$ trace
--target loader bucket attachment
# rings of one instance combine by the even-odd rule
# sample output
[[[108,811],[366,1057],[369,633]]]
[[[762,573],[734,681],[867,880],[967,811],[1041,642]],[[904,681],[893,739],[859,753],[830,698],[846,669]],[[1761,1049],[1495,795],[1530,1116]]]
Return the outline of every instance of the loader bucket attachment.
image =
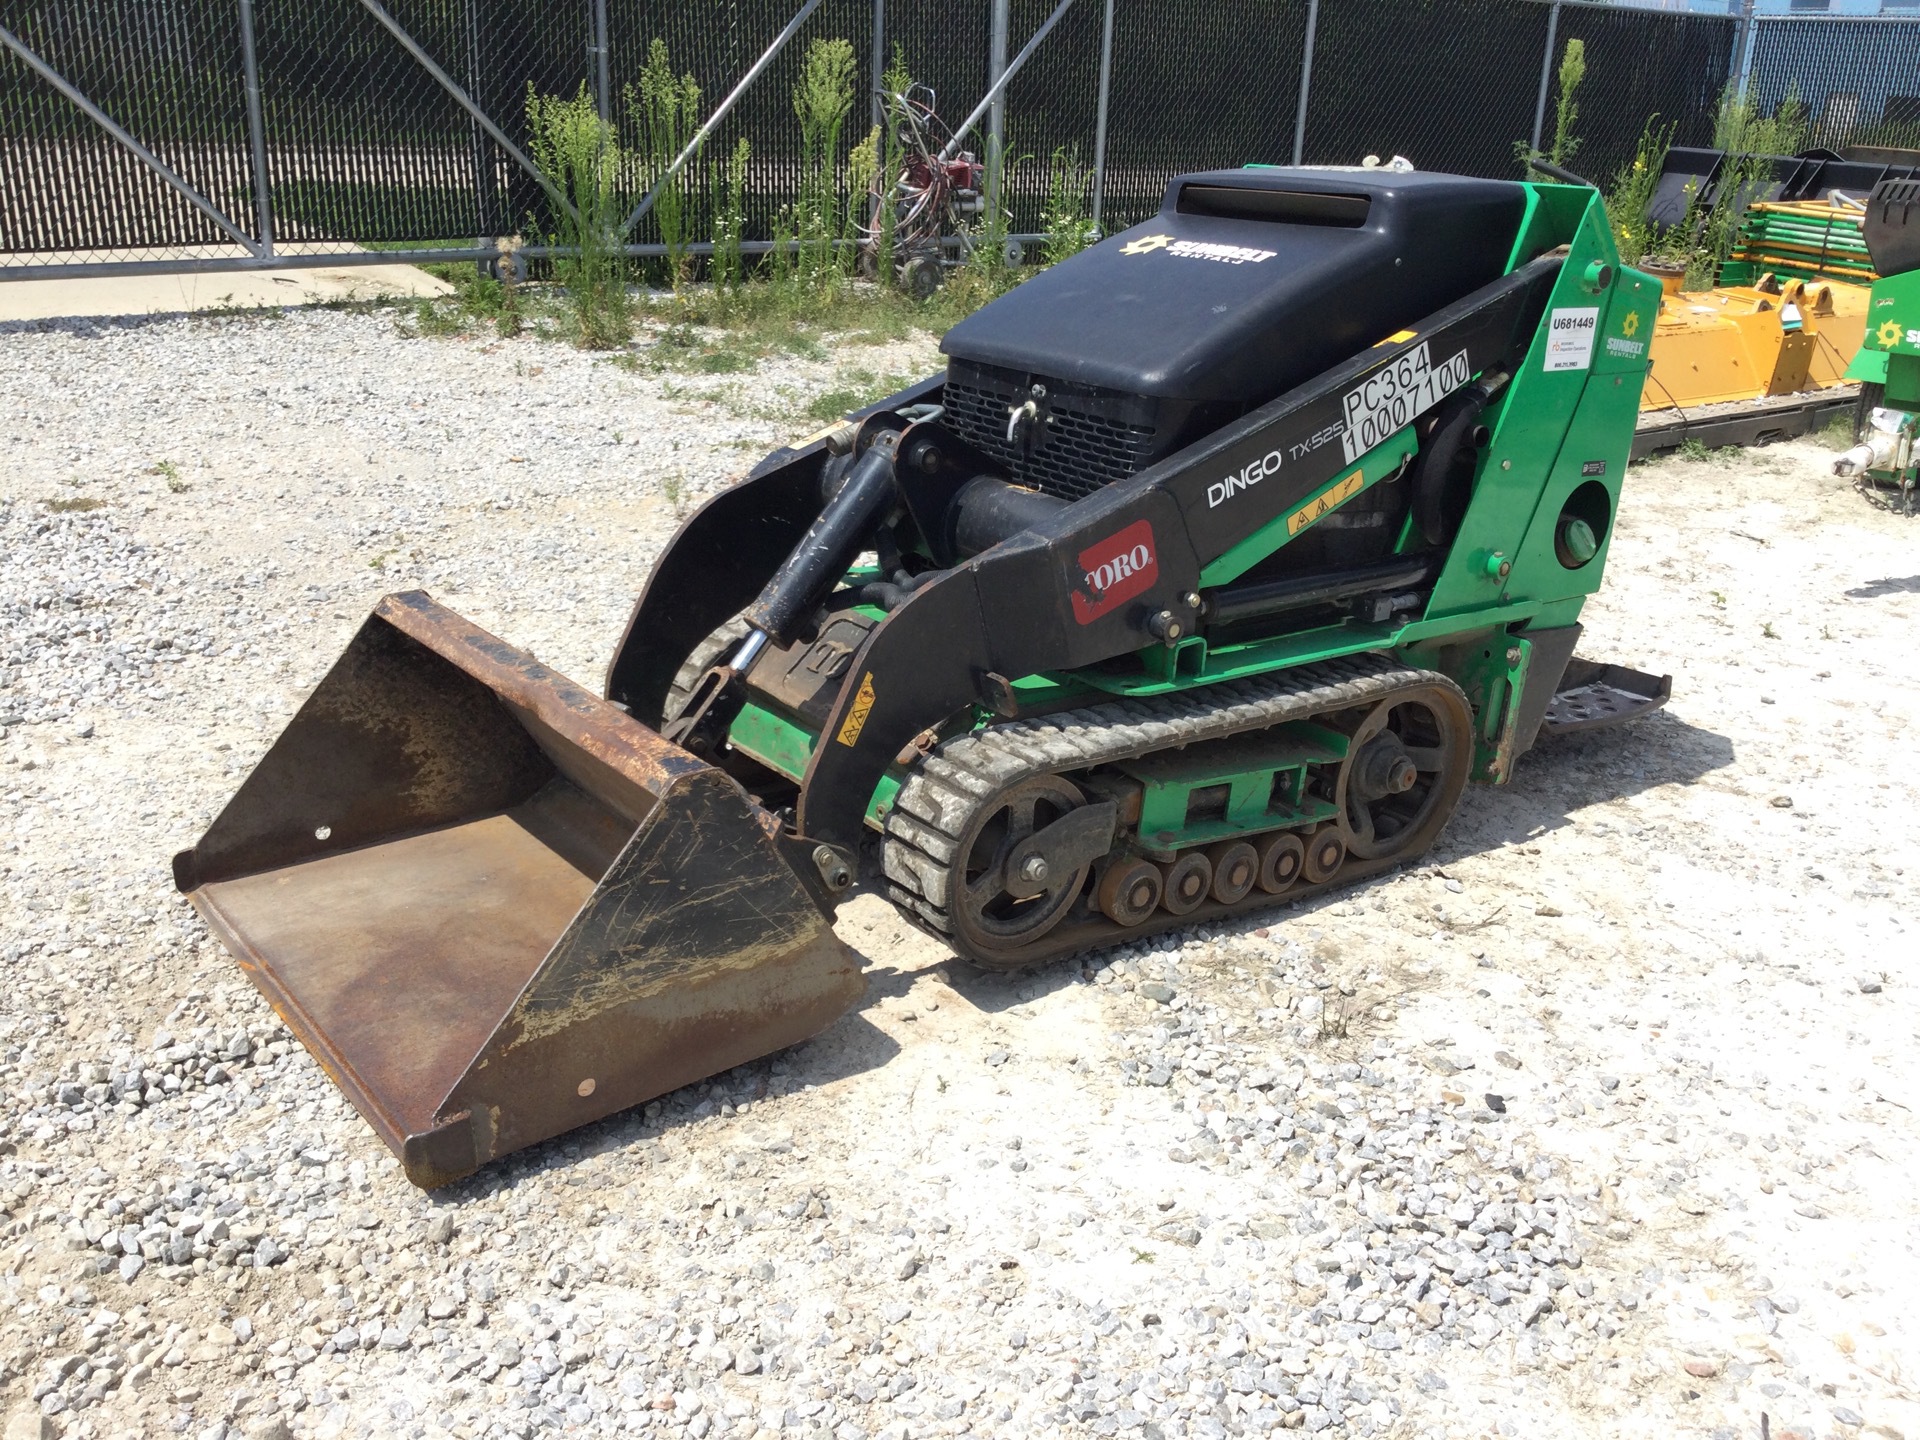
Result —
[[[423,1188],[449,1183],[502,1155],[815,1035],[848,1009],[864,989],[856,957],[833,936],[826,904],[788,860],[780,825],[729,777],[430,599],[413,591],[386,598],[198,844],[174,858],[175,880],[277,1010]]]

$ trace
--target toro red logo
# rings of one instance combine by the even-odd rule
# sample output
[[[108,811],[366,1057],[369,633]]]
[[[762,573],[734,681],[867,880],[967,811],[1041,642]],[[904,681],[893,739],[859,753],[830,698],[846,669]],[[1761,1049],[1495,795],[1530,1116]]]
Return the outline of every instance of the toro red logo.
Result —
[[[1082,552],[1078,557],[1082,585],[1071,593],[1072,610],[1078,623],[1086,625],[1151,588],[1159,577],[1153,534],[1148,520],[1140,520]]]

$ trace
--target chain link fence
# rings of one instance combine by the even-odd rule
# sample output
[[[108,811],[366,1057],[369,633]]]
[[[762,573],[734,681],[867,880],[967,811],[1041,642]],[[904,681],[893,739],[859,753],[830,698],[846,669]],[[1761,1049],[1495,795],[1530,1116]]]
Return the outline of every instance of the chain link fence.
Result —
[[[1055,11],[1054,0],[615,0],[17,0],[0,11],[0,279],[114,268],[251,268],[313,260],[495,256],[494,236],[540,238],[548,203],[527,160],[527,94],[592,94],[605,113],[622,117],[655,38],[700,86],[707,115],[764,61],[687,168],[695,235],[703,233],[714,164],[748,138],[746,237],[764,242],[799,189],[801,144],[792,99],[809,41],[834,36],[852,44],[863,95],[896,52],[952,125],[972,111],[995,78],[995,6],[1004,6],[1005,54],[1015,54]],[[1726,17],[1552,0],[1245,0],[1237,6],[1196,6],[1177,0],[1074,0],[1005,87],[1006,199],[1014,232],[1041,230],[1051,156],[1103,163],[1092,202],[1109,231],[1148,217],[1173,173],[1249,163],[1346,163],[1403,153],[1422,168],[1517,177],[1523,152],[1551,134],[1556,67],[1569,39],[1583,40],[1587,59],[1571,167],[1605,185],[1632,157],[1640,132],[1655,117],[1683,144],[1710,145],[1720,96],[1741,81],[1765,112],[1795,95],[1808,106],[1816,144],[1920,145],[1920,20]],[[857,101],[844,142],[864,136],[875,112]],[[641,246],[660,239],[647,218],[629,237]]]
[[[1810,20],[1792,17],[1768,17],[1757,25],[1749,91],[1762,110],[1771,112],[1791,96],[1808,106],[1811,129],[1810,144],[1837,150],[1848,145],[1920,149],[1920,17]]]

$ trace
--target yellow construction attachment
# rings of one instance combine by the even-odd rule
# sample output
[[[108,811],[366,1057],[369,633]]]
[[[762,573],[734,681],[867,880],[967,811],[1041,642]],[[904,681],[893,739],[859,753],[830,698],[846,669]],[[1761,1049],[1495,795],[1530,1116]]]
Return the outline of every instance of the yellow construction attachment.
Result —
[[[1643,393],[1642,410],[1659,410],[1762,398],[1838,386],[1862,341],[1869,293],[1866,287],[1826,281],[1782,280],[1768,273],[1749,286],[1727,286],[1700,292],[1680,293],[1678,274],[1661,276],[1664,292],[1650,351],[1651,366]]]

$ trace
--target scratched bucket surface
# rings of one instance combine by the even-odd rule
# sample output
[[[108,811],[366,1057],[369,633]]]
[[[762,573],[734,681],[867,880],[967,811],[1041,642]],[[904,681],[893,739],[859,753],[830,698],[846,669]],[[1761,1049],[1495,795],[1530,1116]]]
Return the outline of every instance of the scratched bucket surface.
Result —
[[[383,598],[341,658],[196,846],[174,857],[175,880],[284,1019],[424,1188],[452,1182],[492,1159],[817,1034],[854,1003],[864,987],[856,962],[783,855],[778,824],[727,776],[417,591]]]

